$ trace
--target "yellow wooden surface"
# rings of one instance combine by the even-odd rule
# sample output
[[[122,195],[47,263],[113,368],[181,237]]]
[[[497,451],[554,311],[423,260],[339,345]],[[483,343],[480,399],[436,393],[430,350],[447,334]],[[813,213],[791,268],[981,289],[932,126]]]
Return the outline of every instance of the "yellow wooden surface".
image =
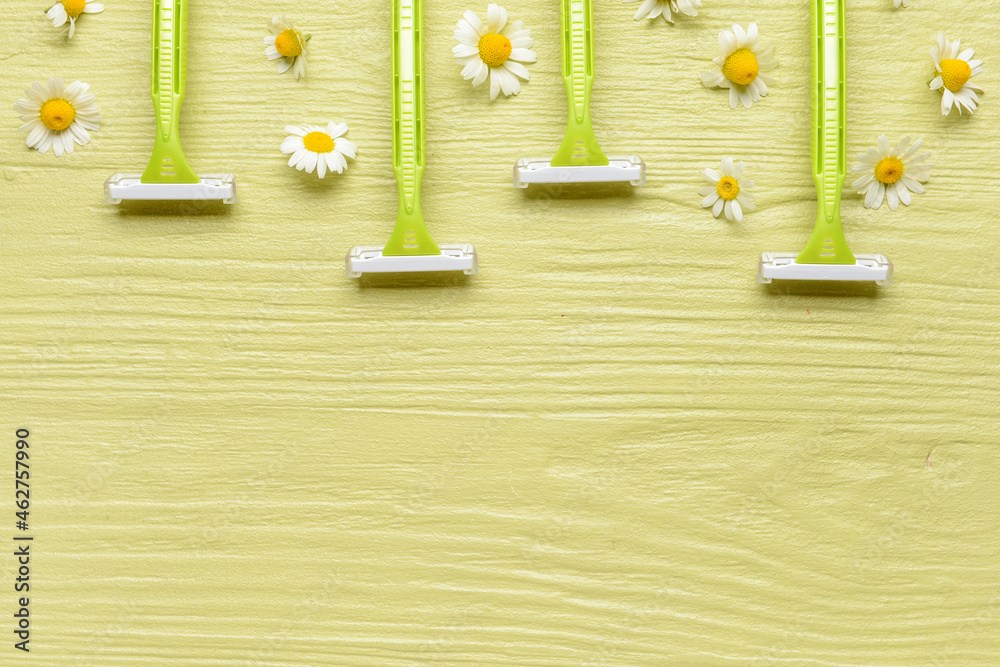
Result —
[[[187,154],[196,171],[235,170],[241,199],[235,208],[107,207],[100,188],[108,174],[144,168],[152,139],[148,84],[149,2],[107,0],[104,14],[83,17],[70,44],[45,22],[39,2],[0,0],[3,104],[0,257],[0,424],[10,468],[16,427],[32,429],[33,662],[54,665],[744,665],[994,665],[1000,662],[999,285],[997,0],[920,0],[895,13],[889,0],[849,0],[849,153],[861,152],[881,134],[923,136],[936,164],[926,193],[909,210],[869,212],[851,195],[843,215],[854,250],[884,252],[897,263],[896,284],[887,289],[765,288],[754,283],[759,251],[800,249],[816,215],[808,154],[808,3],[707,0],[698,19],[636,24],[633,5],[597,0],[598,79],[593,100],[596,131],[609,153],[639,152],[649,164],[648,188],[522,193],[509,185],[516,157],[552,154],[564,127],[564,93],[558,71],[558,2],[516,2],[508,9],[534,30],[539,61],[520,97],[496,101],[461,80],[450,53],[454,23],[469,3],[435,0],[427,5],[428,150],[424,210],[437,241],[474,241],[481,254],[481,275],[466,281],[357,283],[343,277],[342,256],[355,243],[385,241],[397,207],[389,163],[389,2],[191,2],[188,95],[182,127]],[[106,119],[92,144],[61,160],[26,149],[10,106],[32,80],[52,75],[91,82]],[[781,62],[772,94],[751,110],[730,111],[725,92],[703,90],[697,76],[716,54],[719,29],[756,19]],[[321,182],[287,168],[278,150],[285,124],[346,119],[361,153],[345,176]],[[927,50],[941,28],[975,47],[987,66],[977,81],[990,92],[975,118],[940,117]],[[699,205],[700,171],[727,154],[746,160],[761,206],[740,225],[714,220]],[[307,78],[278,77],[263,56],[264,19],[283,12],[313,35]],[[13,558],[4,556],[0,611],[13,613]],[[0,663],[17,661],[7,619]],[[12,487],[2,519],[13,533]]]

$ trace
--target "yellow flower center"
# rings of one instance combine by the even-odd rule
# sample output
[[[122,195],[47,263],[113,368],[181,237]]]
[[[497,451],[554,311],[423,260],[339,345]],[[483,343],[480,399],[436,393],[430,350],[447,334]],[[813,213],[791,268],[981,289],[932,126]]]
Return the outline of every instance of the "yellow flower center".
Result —
[[[72,18],[78,17],[83,11],[87,0],[61,0],[63,6],[68,16]]]
[[[490,67],[498,67],[507,61],[511,54],[512,50],[512,45],[509,39],[503,35],[493,33],[489,33],[482,36],[479,42],[478,47],[480,56],[483,62]]]
[[[64,99],[58,98],[47,100],[40,109],[39,117],[42,122],[49,130],[60,131],[67,129],[75,119],[75,110],[71,104]]]
[[[888,185],[894,184],[901,179],[904,174],[904,166],[901,160],[896,157],[886,157],[879,162],[875,168],[875,177],[882,183]]]
[[[968,62],[958,59],[946,59],[940,61],[939,65],[942,71],[942,76],[945,87],[952,92],[958,92],[970,79],[972,75],[971,68]]]
[[[738,180],[730,176],[726,176],[721,178],[717,184],[717,191],[720,197],[725,200],[732,200],[736,199],[740,191]]]
[[[278,35],[275,40],[275,48],[282,56],[289,57],[296,57],[302,54],[302,48],[300,34],[295,29],[287,29]]]
[[[751,83],[757,78],[759,71],[759,65],[756,57],[752,51],[746,48],[740,48],[727,57],[723,66],[722,70],[727,79],[735,83],[743,85],[747,85]]]
[[[335,144],[334,140],[325,132],[314,131],[307,134],[303,139],[304,146],[308,150],[317,153],[328,153],[334,150]]]

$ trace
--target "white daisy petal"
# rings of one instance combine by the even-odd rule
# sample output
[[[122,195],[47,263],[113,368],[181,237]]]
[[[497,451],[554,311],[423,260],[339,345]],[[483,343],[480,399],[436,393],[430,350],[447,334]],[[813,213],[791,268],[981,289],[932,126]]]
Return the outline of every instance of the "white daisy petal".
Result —
[[[38,124],[31,129],[26,140],[27,145],[31,147],[37,147],[49,134],[49,130],[39,121],[34,121]]]
[[[900,181],[914,194],[924,194],[926,191],[925,187],[919,182],[917,180],[913,179],[906,175],[904,175]]]
[[[487,25],[489,33],[499,33],[507,23],[507,13],[505,9],[494,3],[489,3],[487,11]]]
[[[876,181],[871,184],[867,191],[864,203],[865,209],[870,209],[875,208],[875,200],[878,189],[880,184]]]
[[[720,197],[714,205],[712,210],[714,217],[718,217],[722,212],[725,205],[725,201]]]
[[[289,158],[288,162],[288,166],[298,168],[299,163],[304,160],[308,152],[304,147],[301,150],[297,151]]]
[[[317,166],[319,159],[319,153],[311,152],[306,155],[305,162],[305,169],[306,173],[313,173]]]
[[[737,200],[746,211],[752,211],[756,210],[756,205],[755,207],[754,201],[751,195],[746,194],[742,192],[737,196]]]
[[[285,139],[280,146],[281,152],[286,154],[293,153],[304,148],[304,146],[301,137],[293,136]]]
[[[496,75],[494,70],[490,67],[490,96],[491,100],[495,100],[499,94],[501,89],[499,79]]]
[[[515,75],[504,67],[499,67],[497,73],[501,78],[501,88],[505,95],[517,95],[520,91],[520,83]]]
[[[477,67],[474,75],[472,78],[472,86],[476,87],[482,84],[489,77],[490,69],[487,65],[480,60],[476,61]]]
[[[79,123],[74,122],[70,127],[69,130],[73,135],[74,140],[80,145],[87,145],[90,141],[90,136],[86,129],[82,127]]]
[[[483,29],[482,22],[476,14],[470,10],[464,12],[463,16],[469,27],[481,36],[483,33]]]
[[[851,189],[860,192],[858,193],[864,192],[867,188],[875,179],[874,173],[867,173],[855,180],[851,185]]]
[[[525,80],[529,79],[530,75],[527,69],[519,63],[509,60],[502,66],[517,76]]]
[[[737,223],[743,221],[743,212],[738,198],[731,201],[732,213]]]
[[[478,45],[479,41],[482,36],[482,31],[463,20],[458,23],[453,37],[461,44],[469,46],[476,47],[478,52]],[[472,12],[465,12],[468,14],[472,14]]]
[[[327,131],[331,138],[336,139],[344,135],[349,129],[348,125],[342,121],[341,123],[337,124],[330,123],[328,126]]]
[[[747,34],[741,26],[735,23],[732,28],[736,38],[737,44],[739,48],[745,47],[748,43]]]
[[[464,79],[469,80],[479,75],[482,67],[486,67],[485,63],[478,59],[471,61],[467,64],[466,64],[461,73]]]
[[[736,35],[729,31],[721,31],[719,37],[719,41],[721,49],[723,53],[723,57],[727,57],[738,48],[738,41]]]
[[[531,63],[536,62],[536,54],[531,50],[527,48],[514,48],[511,53],[510,60],[512,60],[524,63]]]
[[[895,211],[898,209],[899,203],[899,199],[896,188],[895,184],[893,184],[886,188],[886,195],[888,202],[890,210]]]
[[[69,19],[69,18],[61,2],[51,8],[47,14],[51,14],[53,15],[48,17],[53,21],[53,27],[62,27]]]
[[[710,88],[720,86],[725,80],[724,75],[720,72],[704,72],[700,75],[703,85]]]
[[[336,142],[336,150],[344,155],[353,159],[357,157],[357,148],[355,144],[346,138],[340,137]]]
[[[912,202],[912,197],[909,190],[902,181],[896,182],[896,193],[901,203],[906,206],[910,206]]]

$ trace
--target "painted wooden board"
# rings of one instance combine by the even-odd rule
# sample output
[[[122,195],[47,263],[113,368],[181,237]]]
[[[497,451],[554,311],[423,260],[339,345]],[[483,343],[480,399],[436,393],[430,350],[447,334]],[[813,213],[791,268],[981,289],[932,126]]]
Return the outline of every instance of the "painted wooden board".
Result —
[[[870,212],[852,195],[843,215],[855,251],[887,253],[896,263],[896,284],[885,289],[764,288],[754,282],[758,252],[801,248],[816,215],[808,152],[808,3],[707,0],[698,19],[634,23],[634,5],[597,0],[595,126],[608,152],[641,154],[650,167],[647,188],[515,192],[510,167],[518,157],[553,153],[565,124],[556,2],[518,2],[509,11],[533,29],[539,59],[520,97],[496,101],[461,80],[451,55],[453,26],[469,3],[435,0],[427,5],[428,154],[423,196],[427,220],[438,241],[474,241],[482,274],[466,282],[351,282],[343,275],[342,258],[352,244],[385,241],[397,207],[389,160],[389,2],[191,2],[188,92],[183,124],[186,153],[197,170],[237,172],[241,199],[234,208],[107,207],[100,186],[108,174],[144,167],[152,141],[148,86],[149,2],[107,0],[105,13],[84,17],[68,44],[43,18],[44,4],[1,0],[0,96],[7,111],[0,136],[0,419],[5,465],[13,469],[15,428],[32,431],[32,660],[45,665],[683,665],[994,665],[1000,662],[1000,394],[1000,215],[997,16],[1000,0],[917,0],[895,13],[889,0],[849,0],[849,154],[862,152],[879,134],[923,136],[936,164],[927,192],[909,210]],[[32,80],[52,75],[91,82],[106,119],[92,144],[61,160],[26,149],[10,106]],[[750,110],[730,111],[724,92],[703,90],[697,75],[716,54],[719,30],[755,19],[781,61],[772,94]],[[345,119],[361,152],[344,177],[320,182],[288,168],[278,150],[285,124]],[[940,117],[927,50],[941,28],[976,48],[987,68],[977,81],[990,93],[974,118]],[[760,208],[739,225],[716,220],[700,207],[700,171],[727,154],[747,161]],[[277,76],[263,57],[264,20],[282,11],[313,35],[306,79]],[[0,662],[13,665],[14,562],[3,556],[0,609],[8,619]],[[0,497],[8,541],[15,531],[12,487]]]

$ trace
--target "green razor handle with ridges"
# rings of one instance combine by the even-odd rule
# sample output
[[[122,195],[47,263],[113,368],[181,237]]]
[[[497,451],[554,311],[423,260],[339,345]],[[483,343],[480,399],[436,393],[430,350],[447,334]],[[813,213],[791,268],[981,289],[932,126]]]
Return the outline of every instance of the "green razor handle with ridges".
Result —
[[[855,264],[856,259],[849,247],[843,232],[841,220],[841,200],[846,174],[846,84],[845,79],[846,61],[844,0],[813,0],[812,23],[813,44],[812,73],[813,86],[812,99],[812,126],[811,149],[815,185],[819,196],[817,221],[812,235],[806,247],[795,260],[800,264]]]
[[[569,104],[569,119],[563,142],[551,162],[551,166],[608,166],[609,161],[599,144],[593,130],[590,112],[590,100],[594,74],[593,13],[592,0],[561,0],[562,50],[562,71]]]
[[[394,0],[392,55],[392,128],[393,166],[397,182],[399,205],[397,219],[392,235],[383,250],[385,256],[414,255],[439,255],[441,251],[426,228],[420,208],[420,187],[425,161],[424,96],[423,65],[423,19],[422,0]]]
[[[141,178],[142,183],[170,184],[183,183],[199,183],[200,179],[187,163],[181,146],[179,134],[179,115],[184,96],[186,69],[186,42],[187,0],[153,0],[152,77],[151,91],[156,120],[156,136],[152,157]]]

